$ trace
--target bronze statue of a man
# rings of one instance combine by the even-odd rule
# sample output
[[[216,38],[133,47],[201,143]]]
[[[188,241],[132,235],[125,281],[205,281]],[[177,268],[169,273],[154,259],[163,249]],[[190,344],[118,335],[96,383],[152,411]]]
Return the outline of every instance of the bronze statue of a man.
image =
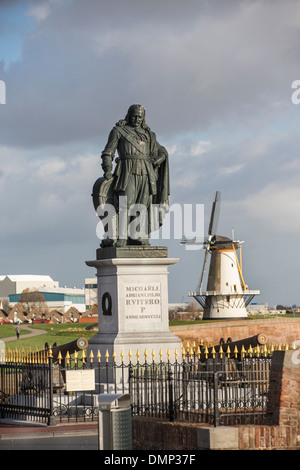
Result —
[[[153,225],[153,213],[151,209],[152,205],[168,208],[169,178],[168,151],[158,143],[155,135],[146,124],[145,117],[145,108],[137,104],[130,106],[124,120],[119,120],[109,134],[108,141],[101,155],[104,177],[98,180],[96,191],[102,194],[102,198],[94,200],[94,205],[105,201],[113,204],[118,214],[118,233],[117,240],[108,239],[103,241],[102,246],[110,245],[114,243],[118,246],[123,246],[131,244],[149,244],[149,235],[155,225],[155,231],[162,222],[161,217],[158,223]],[[132,219],[133,215],[132,208],[136,208],[135,216],[139,212],[139,231],[143,236],[136,237],[127,231]],[[113,162],[116,150],[118,155],[115,161],[116,165],[113,172]],[[128,215],[121,220],[120,215],[122,211]],[[163,214],[163,211],[158,214]]]

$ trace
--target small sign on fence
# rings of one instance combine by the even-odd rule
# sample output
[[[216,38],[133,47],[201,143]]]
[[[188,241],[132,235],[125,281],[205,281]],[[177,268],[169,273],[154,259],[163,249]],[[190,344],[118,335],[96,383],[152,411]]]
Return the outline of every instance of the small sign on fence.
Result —
[[[95,391],[95,369],[90,369],[88,370],[66,370],[66,392],[81,391]]]

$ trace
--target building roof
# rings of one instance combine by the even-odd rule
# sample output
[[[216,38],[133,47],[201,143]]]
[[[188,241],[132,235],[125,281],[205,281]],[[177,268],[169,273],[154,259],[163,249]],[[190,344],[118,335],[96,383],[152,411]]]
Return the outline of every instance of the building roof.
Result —
[[[79,288],[55,287],[41,287],[40,289],[39,287],[39,292],[44,293],[57,293],[71,295],[84,295],[84,290],[83,288]]]
[[[38,275],[24,274],[22,275],[1,275],[0,277],[0,281],[4,280],[6,277],[10,279],[13,282],[39,281],[42,282],[56,282],[48,275]]]

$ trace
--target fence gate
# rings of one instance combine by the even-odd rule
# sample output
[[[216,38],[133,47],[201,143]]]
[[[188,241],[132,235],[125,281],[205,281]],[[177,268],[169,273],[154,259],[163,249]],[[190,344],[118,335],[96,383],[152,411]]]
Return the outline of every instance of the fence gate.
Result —
[[[28,419],[40,422],[51,424],[52,402],[52,396],[53,392],[52,383],[52,364],[50,360],[48,363],[40,363],[8,362],[0,364],[0,417],[4,418],[19,419],[24,420]]]

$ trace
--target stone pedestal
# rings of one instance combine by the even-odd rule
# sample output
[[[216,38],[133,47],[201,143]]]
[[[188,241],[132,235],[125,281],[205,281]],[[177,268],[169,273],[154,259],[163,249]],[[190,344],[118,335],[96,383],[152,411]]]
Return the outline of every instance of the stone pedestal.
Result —
[[[159,362],[159,351],[162,350],[163,360],[167,361],[167,352],[170,348],[170,361],[175,362],[175,350],[178,349],[178,360],[181,355],[181,340],[169,331],[168,306],[168,266],[177,263],[178,258],[168,258],[166,249],[154,247],[148,247],[144,249],[135,247],[102,249],[97,252],[97,260],[85,262],[88,266],[96,268],[98,283],[98,313],[99,329],[97,334],[89,340],[89,345],[88,349],[93,351],[95,357],[100,350],[101,361],[104,361],[107,350],[111,360],[114,351],[118,364],[123,351],[125,365],[129,362],[129,350],[132,352],[132,363],[136,363],[136,354],[139,350],[140,358],[140,363],[144,363],[144,354],[146,349],[148,354],[148,362],[153,361],[151,356],[153,349],[155,353],[155,360]]]

